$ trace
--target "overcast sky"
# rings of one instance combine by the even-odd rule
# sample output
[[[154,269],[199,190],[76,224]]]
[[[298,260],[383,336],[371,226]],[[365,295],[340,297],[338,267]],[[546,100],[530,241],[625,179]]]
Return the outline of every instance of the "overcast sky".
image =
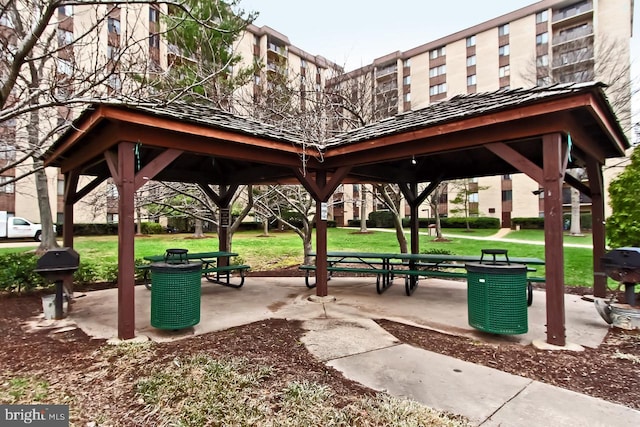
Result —
[[[287,36],[292,44],[314,55],[321,55],[339,65],[343,65],[347,71],[369,64],[375,59],[398,50],[403,51],[510,12],[536,2],[532,0],[450,0],[444,2],[432,0],[398,0],[394,2],[363,0],[241,0],[240,6],[246,10],[259,12],[259,17],[254,23],[258,26],[266,25]],[[637,42],[639,37],[640,6],[636,1],[634,25],[634,45],[633,58],[639,61],[640,49]]]

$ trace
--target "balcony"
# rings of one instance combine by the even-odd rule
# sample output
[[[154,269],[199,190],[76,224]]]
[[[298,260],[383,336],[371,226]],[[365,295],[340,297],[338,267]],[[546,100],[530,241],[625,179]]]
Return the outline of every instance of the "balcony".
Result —
[[[268,52],[271,52],[283,57],[287,58],[287,50],[286,46],[281,46],[271,42],[270,41],[267,45]]]
[[[582,39],[588,37],[593,36],[593,24],[583,24],[564,30],[560,31],[553,36],[552,43],[555,46],[561,44],[570,42],[576,40]]]
[[[393,64],[385,67],[377,68],[376,69],[376,79],[378,79],[397,73],[397,64]]]
[[[593,10],[593,1],[583,1],[573,5],[553,11],[552,18],[552,22],[554,25],[562,21],[567,21],[573,18],[578,17],[583,18],[588,13],[592,14]]]

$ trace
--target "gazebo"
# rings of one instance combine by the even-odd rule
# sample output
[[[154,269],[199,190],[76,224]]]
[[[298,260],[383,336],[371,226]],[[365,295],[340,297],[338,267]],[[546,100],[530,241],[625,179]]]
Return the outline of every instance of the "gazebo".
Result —
[[[134,338],[134,192],[150,180],[199,184],[223,212],[229,208],[233,195],[240,185],[247,184],[300,182],[316,201],[316,292],[318,296],[328,296],[326,221],[320,219],[322,206],[341,182],[374,182],[398,184],[411,208],[411,252],[418,253],[418,207],[440,182],[454,179],[508,174],[522,172],[537,182],[544,195],[547,325],[547,343],[560,346],[565,345],[564,277],[562,203],[562,184],[566,182],[590,197],[593,221],[594,296],[605,297],[607,280],[599,261],[605,250],[603,183],[602,168],[607,158],[624,156],[629,144],[603,92],[603,84],[585,83],[536,88],[508,90],[459,96],[413,111],[406,112],[331,138],[320,148],[310,145],[299,133],[238,116],[206,106],[177,102],[165,105],[128,105],[124,103],[96,103],[83,111],[68,131],[57,140],[45,156],[45,165],[59,167],[65,176],[63,241],[65,246],[73,247],[73,205],[111,176],[119,191],[118,266],[118,334],[121,339]],[[588,185],[574,178],[565,171],[575,167],[585,168],[588,174]],[[226,250],[225,228],[220,228],[219,247]],[[80,176],[90,176],[89,183],[79,188]],[[428,183],[426,189],[418,191],[419,183]]]

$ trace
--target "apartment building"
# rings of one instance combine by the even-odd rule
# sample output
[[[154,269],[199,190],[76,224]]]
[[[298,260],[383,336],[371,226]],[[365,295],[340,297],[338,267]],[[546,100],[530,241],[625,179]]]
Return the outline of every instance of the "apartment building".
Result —
[[[177,47],[169,43],[164,36],[165,26],[161,16],[170,13],[165,3],[133,3],[60,6],[51,18],[42,42],[36,48],[47,60],[42,77],[43,85],[48,84],[51,96],[62,100],[81,95],[86,98],[109,98],[124,95],[139,94],[141,90],[151,90],[142,86],[140,76],[161,75],[177,61],[189,61]],[[342,68],[320,56],[311,54],[293,45],[286,36],[266,26],[260,27],[249,25],[235,44],[233,50],[242,56],[240,63],[226,70],[230,74],[237,73],[242,67],[261,64],[256,70],[253,81],[237,91],[236,98],[251,102],[267,96],[277,83],[293,79],[300,82],[301,95],[321,90],[329,76],[342,72]],[[0,122],[0,171],[0,182],[8,182],[23,175],[28,175],[12,184],[0,186],[0,210],[7,211],[10,215],[23,216],[35,221],[40,221],[35,179],[28,174],[33,168],[31,159],[16,167],[4,168],[14,162],[27,142],[29,126],[27,114],[18,118]],[[79,202],[75,208],[74,217],[77,222],[117,222],[117,188],[108,180]],[[58,106],[39,110],[39,135],[57,134],[56,129],[69,123],[81,107]],[[0,36],[11,52],[17,46],[20,36],[17,32],[19,27],[37,17],[28,10],[19,10],[19,17],[5,12],[0,16]],[[51,207],[54,221],[61,222],[63,213],[64,176],[54,169],[48,169],[47,174]],[[231,111],[249,114],[243,102],[230,102],[225,106]],[[18,102],[26,92],[24,87],[16,87],[12,102]],[[0,60],[0,74],[5,77],[9,62]],[[80,186],[89,182],[89,178],[84,178]]]
[[[330,88],[356,81],[370,81],[370,116],[375,120],[428,106],[432,103],[457,95],[539,85],[597,80],[611,84],[608,95],[624,130],[630,130],[630,41],[632,29],[633,0],[543,0],[512,12],[403,52],[399,51],[380,57],[368,65],[328,82]],[[483,177],[459,184],[467,195],[468,209],[472,214],[499,218],[504,227],[510,227],[510,218],[539,216],[543,211],[543,194],[538,191],[538,184],[522,174],[495,177]],[[450,214],[461,207],[451,203],[459,191],[451,185],[441,198],[440,212]],[[338,216],[347,220],[358,215],[347,203]],[[605,185],[622,169],[618,167],[605,170]],[[568,188],[565,202],[568,210],[570,202]],[[420,213],[432,214],[425,206]],[[340,200],[353,197],[339,194]],[[345,195],[353,191],[344,186]]]

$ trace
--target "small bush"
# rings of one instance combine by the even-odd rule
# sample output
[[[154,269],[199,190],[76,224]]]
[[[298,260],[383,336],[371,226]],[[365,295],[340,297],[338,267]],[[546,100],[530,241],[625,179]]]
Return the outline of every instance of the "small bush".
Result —
[[[73,278],[75,283],[81,284],[87,284],[96,282],[100,277],[97,266],[95,264],[88,262],[81,262],[78,269],[74,274]]]
[[[34,271],[39,257],[33,253],[7,253],[0,256],[0,263],[3,267],[0,271],[0,290],[9,291],[15,291],[20,292],[24,290],[27,291],[46,284],[44,278],[39,274]]]
[[[540,217],[516,217],[511,220],[513,226],[517,226],[519,225],[521,229],[544,229],[544,218]]]
[[[427,254],[444,255],[452,255],[451,251],[447,249],[435,248],[431,248],[429,249],[423,250],[419,253],[423,254]]]
[[[390,228],[394,227],[394,218],[393,220],[394,214],[390,211],[377,211],[369,213],[368,220],[372,222],[376,228]]]
[[[164,233],[164,226],[158,223],[152,222],[144,222],[142,223],[141,224],[141,230],[142,234],[160,234]]]

